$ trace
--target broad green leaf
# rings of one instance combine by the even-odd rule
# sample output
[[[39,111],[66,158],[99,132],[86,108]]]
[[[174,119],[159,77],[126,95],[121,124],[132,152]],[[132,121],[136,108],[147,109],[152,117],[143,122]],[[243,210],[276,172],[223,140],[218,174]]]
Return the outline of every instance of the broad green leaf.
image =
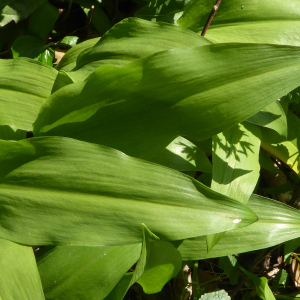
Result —
[[[121,66],[125,65],[135,60],[152,54],[161,51],[176,48],[196,47],[209,44],[211,43],[189,30],[184,29],[165,23],[155,23],[148,21],[135,18],[129,18],[120,22],[107,32],[96,45],[83,53],[78,58],[76,68],[77,72],[83,73],[86,77],[94,71],[101,65],[110,64]]]
[[[58,9],[47,1],[46,1],[36,9],[31,15],[29,21],[28,30],[29,34],[38,38],[44,41],[48,36],[59,16],[60,15]]]
[[[133,272],[129,273],[126,273],[110,293],[104,300],[122,300],[127,291],[133,276]]]
[[[216,292],[207,293],[201,296],[202,297],[198,300],[230,300],[231,298],[227,293],[225,290],[221,290]]]
[[[45,300],[41,283],[32,248],[16,244],[7,240],[0,239],[0,266],[1,270],[0,283],[0,300],[31,300],[33,299],[38,300]]]
[[[185,6],[186,5],[191,1],[189,0],[181,0],[177,1],[171,0],[161,0],[155,1],[153,0],[136,12],[135,15],[136,17],[156,22],[163,21],[163,22],[176,23],[176,21],[178,13],[182,12]]]
[[[207,254],[206,240],[205,236],[182,241],[172,242],[181,253],[183,260],[195,260],[204,259],[212,257],[218,257],[240,253],[266,248],[300,237],[300,212],[293,208],[280,202],[258,196],[252,195],[247,204],[257,215],[259,219],[258,221],[244,228],[228,231],[215,247]]]
[[[14,131],[11,127],[5,125],[1,125],[3,126],[0,126],[0,139],[5,140],[18,140],[25,139],[26,137],[26,131],[22,130],[18,130]]]
[[[135,273],[138,272],[137,277],[134,273],[131,283],[132,285],[135,280],[143,287],[144,292],[148,294],[152,294],[160,292],[166,283],[177,275],[181,268],[182,261],[180,253],[178,251],[171,243],[157,239],[153,235],[146,226],[143,225],[143,244],[142,248],[141,257],[136,267]]]
[[[287,275],[289,275],[285,269],[281,269],[276,275],[274,279],[272,280],[272,284],[273,290],[277,291],[279,286],[280,285],[284,285],[284,287],[285,287],[289,276]]]
[[[238,282],[238,272],[239,270],[236,258],[234,256],[230,255],[229,256],[221,257],[218,262],[219,263],[219,267],[224,270],[224,273],[229,276],[230,284],[232,285],[236,285]]]
[[[261,134],[259,128],[252,124],[245,122],[243,124],[239,124],[232,128],[213,137],[213,149],[212,156],[213,164],[212,181],[211,188],[220,193],[243,203],[245,205],[253,192],[259,178],[260,172],[259,156],[260,148],[260,142]],[[208,253],[216,245],[225,233],[225,232],[207,236],[207,245]]]
[[[252,1],[254,0],[228,0],[222,2],[205,36],[209,40],[215,43],[231,42],[283,44],[300,46],[300,8],[298,0],[286,0],[288,1],[276,0],[272,1],[266,0]],[[185,8],[182,16],[177,22],[181,27],[190,29],[197,32],[201,32],[215,3],[215,0],[196,0],[191,2]]]
[[[300,122],[299,118],[290,111],[289,111],[287,115],[287,119],[288,137],[286,138],[279,135],[276,131],[265,128],[261,128],[262,135],[262,139],[261,143],[263,148],[273,155],[278,158],[289,166],[299,175],[300,170],[299,169],[299,139],[298,141],[299,133]]]
[[[13,44],[11,48],[13,55],[14,58],[19,57],[26,57],[34,59],[38,57],[41,53],[45,51],[47,46],[45,45],[43,41],[38,38],[37,38],[33,36],[27,35],[25,36],[21,36],[16,39]]]
[[[71,300],[75,299],[100,300],[105,298],[128,270],[134,265],[139,258],[141,250],[141,244],[109,247],[56,247],[39,258],[38,263],[38,267],[46,298],[49,299],[58,299]]]
[[[144,223],[161,238],[167,240],[177,240],[206,234],[215,233],[219,230],[229,230],[246,226],[256,221],[257,217],[247,206],[211,190],[189,176],[168,168],[127,156],[122,152],[98,145],[61,137],[29,138],[18,142],[0,141],[0,183],[0,226],[0,236],[26,245],[59,245],[108,246],[140,243],[142,235],[140,224]],[[241,220],[238,224],[235,220]]]
[[[162,151],[157,155],[149,161],[151,161],[175,169],[179,171],[199,171],[207,173],[212,173],[212,166],[206,155],[195,145],[186,139],[182,137],[178,137],[171,143]]]
[[[36,118],[41,105],[44,101],[50,95],[53,84],[57,74],[57,71],[45,65],[30,59],[21,58],[11,60],[0,60],[0,67],[1,71],[0,78],[0,125],[8,125],[15,131],[18,129],[32,131],[32,124]]]
[[[247,120],[248,122],[271,129],[275,131],[279,134],[285,137],[287,137],[287,120],[286,115],[283,109],[278,101],[276,101],[271,104]]]
[[[243,267],[239,266],[240,269],[252,280],[255,285],[256,289],[256,291],[259,297],[264,300],[276,300],[268,284],[268,279],[264,277],[259,277],[244,269]]]
[[[76,61],[79,54],[95,45],[99,40],[99,38],[95,38],[93,39],[87,40],[73,47],[67,51],[67,52],[56,67],[57,70],[62,70],[68,72],[72,70],[76,65]]]
[[[9,1],[9,2],[0,12],[0,27],[4,26],[10,22],[13,21],[17,23],[18,22],[23,19],[27,18],[30,14],[42,4],[47,0],[15,0],[13,1]]]
[[[35,135],[61,135],[104,145],[118,149],[129,155],[144,158],[152,158],[169,144],[178,136],[186,136],[195,140],[204,140],[243,121],[273,102],[281,95],[299,85],[300,51],[299,47],[245,44],[209,45],[195,48],[175,49],[164,51],[142,58],[122,67],[107,65],[101,67],[91,74],[86,82],[71,84],[54,93],[44,104],[35,123]]]

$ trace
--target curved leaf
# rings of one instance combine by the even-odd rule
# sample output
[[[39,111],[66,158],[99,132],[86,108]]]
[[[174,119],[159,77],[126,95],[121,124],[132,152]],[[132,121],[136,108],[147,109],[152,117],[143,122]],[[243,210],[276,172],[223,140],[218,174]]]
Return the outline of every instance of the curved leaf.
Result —
[[[256,215],[247,207],[209,189],[190,177],[168,168],[127,156],[116,150],[97,145],[61,137],[46,137],[44,138],[33,138],[16,142],[0,141],[0,219],[0,236],[26,245],[41,245],[60,244],[98,246],[119,245],[141,243],[141,224],[146,222],[151,230],[163,239],[174,240],[217,232],[222,224],[222,231],[249,225],[257,220]]]
[[[168,50],[145,57],[123,67],[104,65],[91,74],[86,82],[71,84],[54,93],[44,104],[34,126],[35,135],[61,135],[104,145],[121,150],[129,155],[144,158],[152,158],[162,150],[178,136],[185,136],[197,140],[204,140],[243,121],[273,102],[281,95],[299,85],[300,51],[299,47],[245,44],[220,44],[192,48]]]
[[[21,129],[29,131],[32,131],[32,124],[37,115],[41,105],[44,101],[50,95],[53,84],[56,77],[57,73],[54,69],[30,59],[20,58],[7,60],[0,60],[0,66],[1,70],[0,79],[0,125],[8,125],[14,130]]]
[[[228,0],[222,2],[205,36],[209,40],[215,43],[232,42],[282,44],[300,46],[300,8],[298,0],[289,0],[285,1],[277,0],[270,1],[266,0],[255,1],[251,0]],[[197,32],[201,32],[208,18],[214,4],[216,0],[196,0],[189,3],[185,8],[183,15],[177,22],[181,27],[190,29]]]
[[[197,260],[212,257],[218,257],[261,249],[270,247],[298,237],[300,237],[300,212],[293,208],[280,202],[254,195],[250,197],[250,198],[247,204],[257,215],[259,219],[258,221],[244,228],[233,230],[226,233],[215,247],[207,255],[206,240],[205,236],[171,243],[176,245],[182,256],[183,260]]]

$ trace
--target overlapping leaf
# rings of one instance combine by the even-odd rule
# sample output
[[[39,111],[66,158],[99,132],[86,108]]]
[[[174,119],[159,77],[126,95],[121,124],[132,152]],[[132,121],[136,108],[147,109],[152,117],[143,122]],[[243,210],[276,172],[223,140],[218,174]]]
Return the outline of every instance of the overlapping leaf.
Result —
[[[50,299],[62,299],[66,300],[81,299],[97,300],[104,299],[128,270],[134,265],[139,258],[141,250],[141,244],[136,244],[132,245],[107,247],[72,247],[68,246],[62,247],[58,246],[38,259],[38,267],[46,297]]]
[[[217,257],[245,252],[266,248],[273,246],[298,237],[300,236],[300,212],[297,210],[289,206],[273,200],[253,195],[250,199],[247,204],[257,215],[259,220],[247,227],[231,231],[226,233],[215,247],[207,255],[206,241],[206,237],[201,237],[174,242],[180,252],[184,260],[194,260],[203,259],[211,257]]]
[[[8,125],[15,131],[18,129],[32,131],[32,125],[44,100],[50,95],[53,84],[57,74],[57,71],[45,65],[29,59],[21,58],[10,60],[0,60],[0,66],[1,70],[0,79],[0,125]]]
[[[141,223],[147,223],[149,228],[160,237],[167,240],[176,240],[215,232],[246,226],[256,221],[257,217],[249,208],[240,203],[209,189],[190,177],[168,168],[129,157],[121,152],[98,145],[60,137],[46,137],[44,138],[33,138],[16,142],[0,141],[0,161],[1,165],[0,176],[0,236],[23,244],[36,245],[61,244],[97,246],[120,245],[141,242]]]
[[[43,300],[45,299],[42,288],[41,282],[37,268],[32,248],[16,244],[7,240],[0,239],[0,266],[2,271],[0,278],[0,298],[4,300],[33,300],[31,299],[39,300]]]
[[[153,157],[179,135],[186,136],[196,140],[204,140],[243,121],[273,102],[281,95],[299,85],[300,55],[300,48],[296,47],[252,44],[219,44],[199,47],[164,51],[145,57],[123,67],[104,65],[91,74],[86,82],[72,84],[57,91],[45,102],[35,123],[35,135],[61,135],[104,145],[118,149],[130,155],[143,158]]]
[[[213,137],[213,167],[211,188],[220,193],[243,203],[246,204],[249,198],[253,192],[258,180],[260,173],[259,155],[260,149],[260,142],[261,134],[259,129],[255,125],[244,122],[243,124],[239,124],[232,128]],[[225,232],[207,236],[207,249],[209,251],[215,246],[225,233]]]
[[[300,8],[298,0],[286,0],[288,1],[275,0],[271,2],[267,0],[254,1],[250,0],[228,0],[222,2],[205,36],[209,40],[216,43],[229,42],[272,43],[270,44],[300,45]],[[197,32],[201,32],[208,18],[214,4],[216,0],[196,0],[189,3],[186,7],[182,16],[177,22],[181,27],[190,29]]]

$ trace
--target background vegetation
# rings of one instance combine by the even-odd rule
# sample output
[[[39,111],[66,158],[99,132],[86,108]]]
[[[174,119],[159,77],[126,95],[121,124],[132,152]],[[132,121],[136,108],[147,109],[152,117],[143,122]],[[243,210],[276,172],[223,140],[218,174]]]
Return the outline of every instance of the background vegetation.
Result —
[[[0,7],[0,265],[0,298],[5,300],[22,299],[85,299],[90,300],[155,299],[215,299],[299,299],[300,259],[298,255],[300,244],[299,182],[300,68],[300,0],[225,0],[216,2],[208,0],[1,0]]]

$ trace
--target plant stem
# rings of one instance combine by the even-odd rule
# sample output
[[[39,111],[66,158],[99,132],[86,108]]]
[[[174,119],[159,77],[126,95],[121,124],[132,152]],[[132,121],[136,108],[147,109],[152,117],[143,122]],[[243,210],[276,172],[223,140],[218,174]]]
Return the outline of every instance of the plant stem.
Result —
[[[201,33],[201,37],[202,36],[204,37],[214,17],[220,5],[222,0],[217,0],[216,4],[213,7],[210,14],[208,19]]]

